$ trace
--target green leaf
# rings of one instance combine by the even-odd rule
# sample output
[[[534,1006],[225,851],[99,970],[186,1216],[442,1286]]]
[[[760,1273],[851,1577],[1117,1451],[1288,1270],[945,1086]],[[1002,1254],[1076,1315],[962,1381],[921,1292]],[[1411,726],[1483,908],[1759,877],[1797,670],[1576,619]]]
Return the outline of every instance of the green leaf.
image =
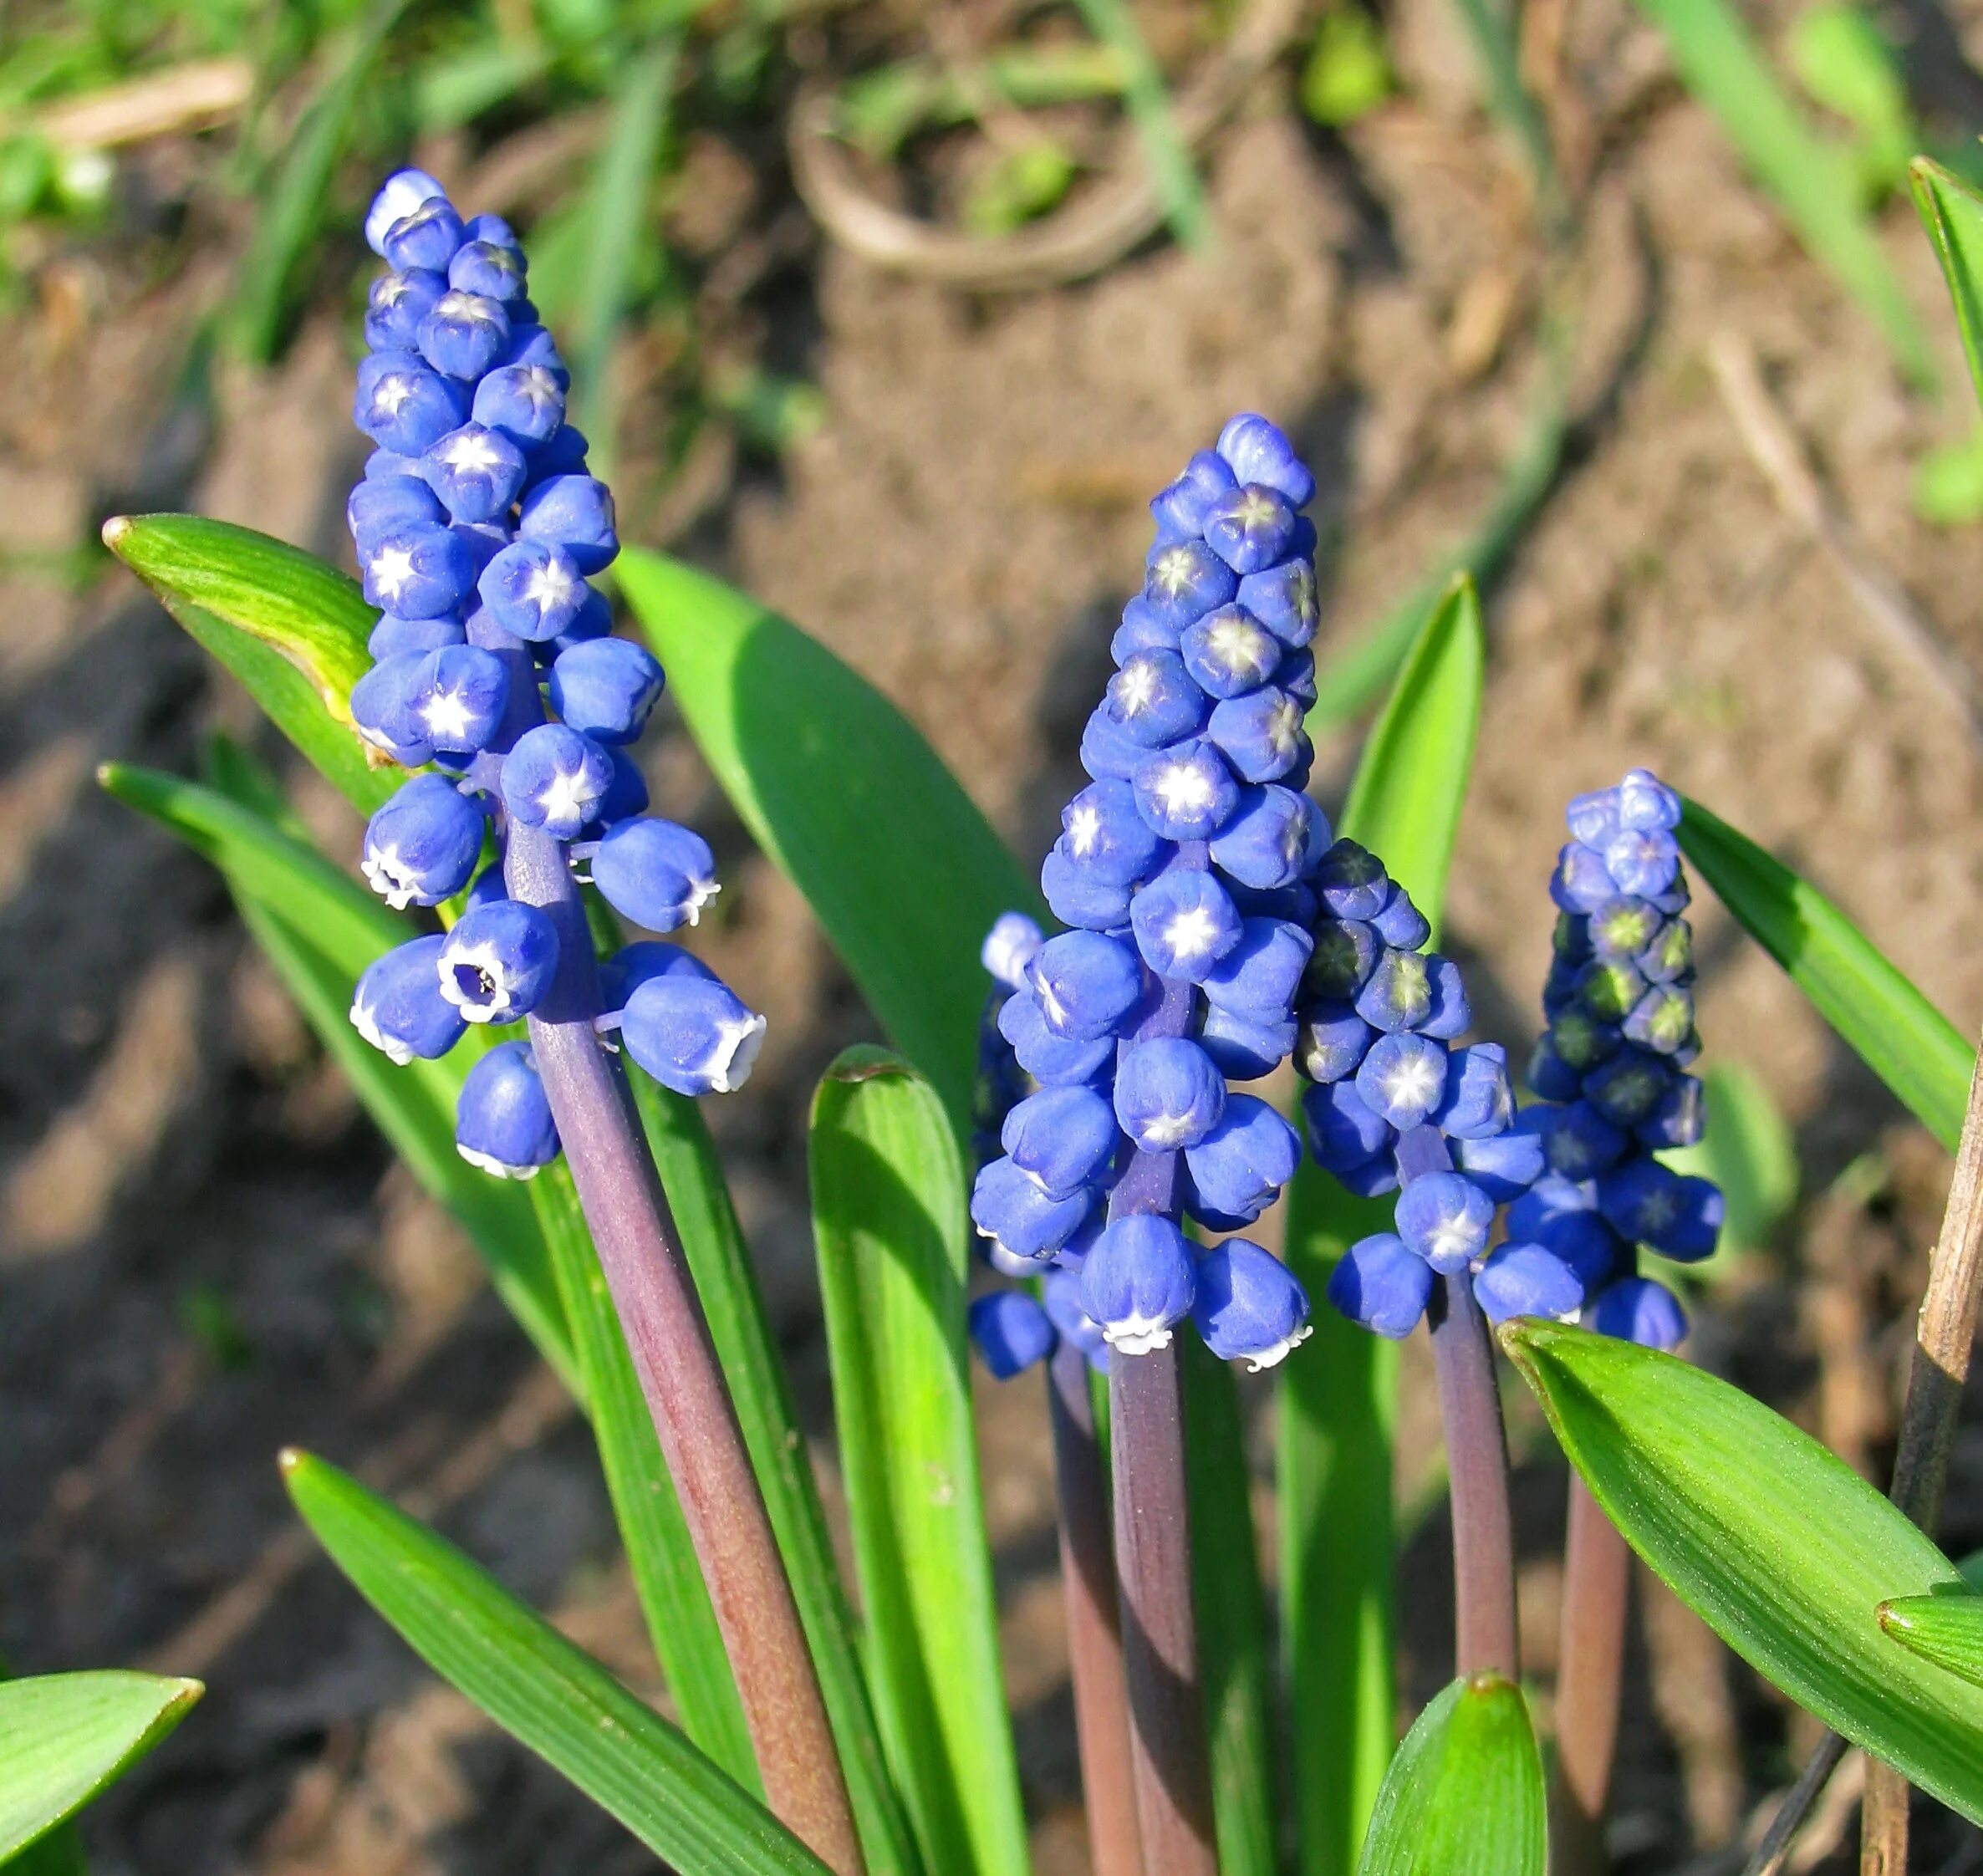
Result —
[[[1397,81],[1380,25],[1360,4],[1350,3],[1323,13],[1301,77],[1299,94],[1302,108],[1313,120],[1328,128],[1345,127],[1378,107],[1396,90]]]
[[[978,1474],[966,1339],[966,1190],[956,1140],[931,1086],[899,1058],[868,1046],[845,1052],[830,1068],[814,1099],[810,1139],[813,1217],[836,1419],[856,1566],[867,1618],[869,1674],[884,1740],[930,1869],[992,1876],[1027,1868],[1026,1833],[997,1640],[997,1613]]]
[[[496,1290],[539,1350],[582,1401],[584,1396],[543,1237],[525,1189],[482,1174],[459,1158],[453,1139],[455,1104],[461,1083],[488,1041],[477,1032],[442,1060],[396,1066],[364,1041],[347,1019],[352,986],[366,965],[413,934],[410,927],[308,846],[251,809],[208,788],[160,772],[111,764],[99,772],[106,791],[166,827],[222,869],[246,922],[329,1054],[337,1062],[375,1121],[422,1186],[455,1215],[487,1262]]]
[[[0,1683],[0,1859],[10,1857],[80,1810],[172,1731],[204,1690],[199,1681],[107,1670],[33,1677]]]
[[[1941,166],[1925,157],[1917,157],[1910,166],[1909,176],[1918,210],[1940,261],[1950,293],[1972,381],[1980,401],[1983,401],[1983,196]]]
[[[1861,303],[1879,328],[1904,374],[1918,386],[1932,387],[1936,375],[1922,328],[1860,202],[1855,166],[1847,151],[1816,137],[1777,81],[1736,11],[1725,0],[1639,0],[1640,10],[1662,29],[1683,84],[1716,118],[1745,166],[1772,199],[1807,252]]]
[[[1858,166],[1874,200],[1897,186],[1919,140],[1899,59],[1873,18],[1856,4],[1835,3],[1812,6],[1797,18],[1789,38],[1789,59],[1800,84],[1814,100],[1849,121],[1858,133]]]
[[[1360,1876],[1460,1876],[1466,1872],[1492,1872],[1494,1876],[1543,1876],[1546,1863],[1546,1793],[1541,1760],[1523,1695],[1511,1682],[1491,1674],[1453,1681],[1425,1709],[1399,1748],[1380,1795],[1359,1868]]]
[[[314,557],[254,531],[192,516],[163,514],[115,518],[104,527],[105,543],[144,581],[188,634],[237,677],[292,742],[364,813],[388,798],[405,777],[397,767],[372,766],[349,720],[349,691],[372,664],[365,645],[376,616],[355,583]]]
[[[1705,1074],[1706,1127],[1703,1139],[1694,1146],[1660,1155],[1675,1170],[1709,1178],[1722,1190],[1727,1214],[1720,1241],[1723,1250],[1761,1249],[1768,1244],[1777,1226],[1795,1204],[1801,1178],[1794,1138],[1782,1114],[1757,1074],[1738,1063],[1721,1063],[1711,1066]]]
[[[1290,1190],[1285,1255],[1316,1303],[1313,1338],[1282,1366],[1277,1453],[1283,1624],[1293,1739],[1293,1775],[1303,1876],[1344,1876],[1353,1868],[1394,1744],[1393,1439],[1396,1416],[1398,1347],[1344,1320],[1323,1300],[1331,1270],[1350,1242],[1391,1226],[1387,1204],[1354,1198],[1305,1157]],[[1368,742],[1338,830],[1377,853],[1437,929],[1477,729],[1486,654],[1476,593],[1463,575],[1427,616]]]
[[[679,561],[630,548],[615,563],[619,585],[669,675],[670,689],[711,767],[760,846],[801,890],[874,1012],[898,1047],[936,1087],[961,1136],[967,1132],[984,982],[978,948],[995,918],[1010,909],[1045,916],[1037,888],[920,732],[891,703],[819,643],[747,596]]]
[[[1212,239],[1211,213],[1188,146],[1179,128],[1161,71],[1129,6],[1122,0],[1075,0],[1088,30],[1119,62],[1125,82],[1125,102],[1138,135],[1165,221],[1181,245],[1204,252]]]
[[[1895,1598],[1882,1603],[1877,1613],[1880,1627],[1895,1643],[1973,1687],[1983,1688],[1983,1597],[1970,1593]]]
[[[1273,1668],[1267,1607],[1261,1578],[1254,1529],[1243,1413],[1234,1371],[1194,1335],[1183,1338],[1186,1460],[1195,1605],[1211,1760],[1220,1876],[1274,1876],[1277,1868],[1277,1753],[1271,1709]]]
[[[761,1797],[762,1784],[734,1678],[693,1544],[567,1164],[561,1157],[531,1182],[531,1192],[571,1334],[616,1522],[655,1652],[687,1736],[744,1789]]]
[[[1565,213],[1562,190],[1547,124],[1522,77],[1512,8],[1503,8],[1494,0],[1456,0],[1457,11],[1470,38],[1481,73],[1489,112],[1519,147],[1545,218],[1554,225]]]
[[[918,1876],[921,1865],[902,1804],[890,1778],[827,1522],[787,1377],[701,1106],[636,1073],[632,1078],[635,1094],[760,1486],[818,1671],[871,1876]]]
[[[1962,1582],[1951,1562],[1896,1507],[1818,1443],[1738,1389],[1674,1357],[1591,1333],[1531,1319],[1506,1325],[1501,1338],[1538,1396],[1562,1447],[1616,1527],[1655,1571],[1741,1657],[1830,1726],[1973,1820],[1983,1819],[1983,1694],[1892,1644],[1876,1614],[1881,1602],[1930,1594]]]
[[[1959,1032],[1828,898],[1697,802],[1685,804],[1679,837],[1685,855],[1748,932],[1783,966],[1820,1014],[1899,1100],[1952,1152],[1960,1138],[1975,1056]]]
[[[282,1456],[285,1482],[299,1515],[354,1587],[432,1669],[503,1728],[555,1767],[671,1866],[715,1876],[821,1876],[826,1867],[679,1732],[452,1546],[322,1460],[292,1450]]]

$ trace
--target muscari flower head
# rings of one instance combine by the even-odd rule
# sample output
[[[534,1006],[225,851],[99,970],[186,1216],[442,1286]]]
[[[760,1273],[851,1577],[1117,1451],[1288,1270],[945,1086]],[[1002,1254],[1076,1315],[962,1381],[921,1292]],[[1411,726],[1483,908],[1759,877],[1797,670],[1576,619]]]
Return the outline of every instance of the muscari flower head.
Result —
[[[513,1024],[540,1007],[558,979],[558,931],[543,911],[506,895],[500,864],[477,872],[492,832],[500,851],[516,827],[564,843],[616,912],[654,932],[693,924],[717,888],[711,850],[689,829],[645,816],[647,788],[629,755],[664,686],[661,668],[645,647],[612,636],[607,603],[589,583],[619,549],[611,493],[587,472],[584,438],[564,420],[569,375],[528,297],[528,265],[514,232],[497,217],[461,217],[434,177],[408,169],[386,181],[365,221],[366,240],[390,268],[370,294],[353,416],[375,446],[346,511],[368,600],[382,611],[369,645],[375,664],[352,691],[352,722],[378,758],[420,770],[374,815],[364,841],[364,874],[394,908],[442,905],[467,890],[466,907],[448,932],[415,938],[374,963],[356,987],[350,1016],[363,1034],[398,1063],[444,1055],[472,1024]],[[633,943],[601,971],[607,1011],[597,1019],[649,1073],[684,1095],[735,1088],[748,1076],[765,1024],[690,954],[656,940]],[[496,1175],[528,1178],[559,1150],[550,1103],[527,1043],[508,1039],[493,1045],[466,1077],[457,1107],[457,1144],[464,1157]]]
[[[1370,890],[1351,908],[1364,916],[1318,927],[1310,981],[1326,996],[1304,1011],[1301,1064],[1317,1083],[1304,1096],[1311,1149],[1354,1190],[1398,1190],[1394,1230],[1353,1245],[1332,1278],[1330,1297],[1345,1313],[1384,1335],[1408,1334],[1423,1313],[1436,1276],[1470,1274],[1477,1302],[1492,1320],[1529,1313],[1583,1320],[1603,1332],[1669,1348],[1685,1337],[1685,1319],[1671,1292],[1637,1271],[1642,1246],[1688,1262],[1710,1253],[1721,1222],[1721,1195],[1709,1181],[1675,1173],[1655,1155],[1699,1139],[1703,1114],[1700,1083],[1685,1071],[1695,1055],[1690,935],[1677,844],[1678,797],[1641,769],[1617,787],[1577,798],[1551,890],[1561,910],[1544,1006],[1550,1023],[1527,1068],[1533,1105],[1515,1111],[1500,1049],[1443,1048],[1466,1027],[1464,997],[1451,965],[1399,952],[1399,941],[1423,942],[1424,925]],[[1507,1206],[1502,1241],[1489,1250],[1498,1208]],[[1439,1037],[1443,1063],[1415,1044]]]
[[[1016,914],[1001,920],[986,941],[983,961],[997,985],[981,1025],[974,1219],[988,1260],[1004,1274],[1040,1277],[1039,1297],[997,1292],[973,1309],[973,1330],[993,1371],[1010,1374],[1068,1339],[1098,1361],[1160,1349],[1188,1318],[1217,1354],[1261,1368],[1279,1361],[1308,1334],[1308,1299],[1280,1260],[1243,1240],[1200,1250],[1182,1224],[1236,1231],[1258,1219],[1296,1170],[1299,1136],[1267,1103],[1229,1086],[1269,1073],[1294,1047],[1296,997],[1310,957],[1314,878],[1329,847],[1327,823],[1303,792],[1313,754],[1302,724],[1313,691],[1315,531],[1301,513],[1315,485],[1284,435],[1264,417],[1236,416],[1151,505],[1157,527],[1141,593],[1127,605],[1111,649],[1117,670],[1083,732],[1080,756],[1091,780],[1068,803],[1041,877],[1047,904],[1066,930],[1049,938]]]

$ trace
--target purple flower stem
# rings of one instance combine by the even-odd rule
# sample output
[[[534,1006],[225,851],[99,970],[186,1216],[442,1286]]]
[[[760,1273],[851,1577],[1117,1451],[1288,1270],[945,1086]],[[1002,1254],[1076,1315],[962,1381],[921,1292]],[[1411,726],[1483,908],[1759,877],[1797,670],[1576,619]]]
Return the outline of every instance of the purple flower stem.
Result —
[[[1048,1394],[1055,1455],[1060,1551],[1076,1723],[1093,1876],[1140,1876],[1142,1867],[1130,1751],[1130,1728],[1109,1509],[1108,1483],[1095,1428],[1087,1359],[1078,1346],[1063,1338],[1048,1364]]]
[[[1630,1584],[1630,1551],[1579,1476],[1571,1480],[1557,1702],[1557,1761],[1550,1823],[1552,1863],[1558,1876],[1603,1876],[1608,1866],[1603,1835],[1618,1731]]]
[[[544,832],[512,823],[505,841],[505,879],[512,897],[545,910],[558,930],[560,958],[554,982],[528,1021],[530,1041],[570,1170],[724,1639],[771,1809],[839,1876],[858,1876],[865,1868],[823,1696],[765,1506],[622,1068],[594,1029],[601,1007],[596,961],[582,901],[563,845]],[[503,652],[511,666],[512,696],[535,700],[536,675],[527,650],[486,630],[478,640]],[[512,706],[507,736],[529,725]]]
[[[1166,1348],[1141,1355],[1112,1354],[1109,1366],[1116,1557],[1124,1653],[1132,1724],[1132,1764],[1144,1876],[1217,1876],[1208,1746],[1198,1657],[1186,1482],[1181,1352],[1175,1339]],[[1137,1151],[1111,1195],[1110,1218],[1150,1211],[1175,1218],[1179,1211],[1180,1155]],[[1136,1042],[1183,1035],[1193,1015],[1193,986],[1165,980],[1160,999],[1134,1034]]]

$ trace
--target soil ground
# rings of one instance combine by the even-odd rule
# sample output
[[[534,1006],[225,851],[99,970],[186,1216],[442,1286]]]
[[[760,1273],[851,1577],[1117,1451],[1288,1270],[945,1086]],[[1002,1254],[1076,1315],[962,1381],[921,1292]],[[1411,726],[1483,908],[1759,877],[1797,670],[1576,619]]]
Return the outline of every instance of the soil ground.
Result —
[[[186,769],[211,726],[252,732],[252,711],[117,570],[68,571],[106,512],[191,506],[339,554],[342,498],[356,466],[342,329],[314,320],[273,375],[221,374],[210,403],[181,395],[189,333],[227,282],[246,228],[145,222],[145,190],[199,153],[140,154],[130,241],[51,256],[16,327],[0,406],[0,1635],[18,1670],[128,1661],[207,1679],[196,1719],[89,1819],[100,1870],[293,1876],[631,1876],[645,1853],[419,1669],[298,1534],[272,1461],[288,1440],[367,1470],[646,1689],[653,1680],[587,1440],[486,1290],[461,1239],[398,1171],[248,947],[212,874],[96,793],[92,767],[110,757]],[[623,528],[708,563],[808,625],[910,711],[1022,854],[1045,845],[1143,543],[1142,500],[1236,407],[1287,420],[1322,472],[1328,640],[1343,642],[1418,581],[1483,510],[1537,399],[1543,272],[1515,155],[1483,114],[1467,50],[1440,0],[1399,0],[1389,20],[1405,95],[1338,137],[1305,127],[1277,74],[1206,152],[1218,244],[1204,257],[1153,241],[1085,285],[982,299],[877,272],[813,232],[763,143],[705,131],[687,153],[713,225],[681,232],[709,257],[763,240],[781,257],[742,324],[824,392],[824,422],[774,465],[713,435],[670,485],[647,474],[646,403],[630,401]],[[1946,677],[1873,625],[1833,559],[1777,502],[1718,388],[1716,348],[1745,350],[1866,554],[1898,579],[1964,668],[1983,665],[1983,534],[1929,529],[1909,509],[1912,466],[1971,421],[1934,261],[1904,205],[1885,217],[1886,248],[1935,334],[1947,386],[1940,403],[1909,395],[1864,319],[1784,232],[1625,0],[1593,0],[1574,13],[1556,105],[1588,159],[1583,235],[1573,267],[1575,422],[1558,483],[1488,594],[1491,675],[1450,905],[1450,936],[1491,1033],[1525,1047],[1547,948],[1547,882],[1566,797],[1646,762],[1816,877],[1967,1033],[1983,1018],[1983,745]],[[1805,1195],[1777,1244],[1722,1271],[1700,1300],[1693,1349],[1884,1477],[1911,1318],[1948,1170],[1941,1155],[1704,895],[1701,1023],[1712,1059],[1752,1068],[1795,1129]],[[869,1023],[795,895],[748,846],[677,725],[665,721],[646,755],[662,805],[715,831],[729,883],[706,951],[772,1017],[772,1041],[750,1089],[712,1112],[828,1478],[833,1464],[803,1208],[803,1114],[819,1068]],[[1791,1775],[1814,1734],[1649,1581],[1640,1594],[1615,1844],[1626,1872],[1707,1871]],[[982,1388],[984,1458],[1023,1771],[1043,1876],[1084,1868],[1037,1388]],[[1564,1468],[1532,1415],[1514,1401],[1528,1664],[1547,1708]],[[1451,1629],[1443,1504],[1434,1494],[1404,1558],[1404,1669],[1415,1702],[1440,1680]],[[1952,110],[1978,123],[1983,16],[1911,0],[1904,21]],[[1945,1540],[1956,1554],[1983,1543],[1983,1419],[1958,1442]],[[1983,1865],[1983,1838],[1923,1812],[1916,1868],[1945,1876]],[[1849,1791],[1814,1830],[1807,1868],[1850,1866]],[[1412,1369],[1405,1452],[1433,1445],[1425,1374]],[[1338,801],[1354,740],[1323,749],[1317,792]],[[348,844],[356,830],[300,779],[315,824]]]

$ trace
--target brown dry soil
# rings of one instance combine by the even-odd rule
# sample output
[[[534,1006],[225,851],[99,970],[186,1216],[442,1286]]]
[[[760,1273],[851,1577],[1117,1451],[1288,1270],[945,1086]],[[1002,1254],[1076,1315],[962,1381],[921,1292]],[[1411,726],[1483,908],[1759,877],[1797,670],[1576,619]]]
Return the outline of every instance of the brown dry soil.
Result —
[[[130,162],[125,237],[48,256],[0,388],[0,1648],[23,1671],[131,1662],[200,1675],[206,1700],[167,1748],[92,1814],[104,1871],[596,1876],[650,1868],[650,1859],[439,1687],[316,1557],[288,1514],[273,1465],[278,1446],[298,1441],[382,1481],[645,1688],[654,1685],[588,1443],[443,1220],[390,1164],[231,917],[214,877],[95,791],[93,765],[112,756],[186,769],[206,729],[253,727],[246,701],[105,563],[64,577],[105,513],[145,506],[200,508],[339,553],[341,499],[359,452],[346,426],[348,354],[330,323],[306,325],[280,371],[184,395],[181,368],[196,314],[222,289],[244,230],[227,217],[176,227],[174,191],[206,157],[174,146]],[[1518,169],[1481,112],[1466,48],[1436,0],[1404,0],[1392,21],[1408,94],[1338,140],[1305,130],[1283,77],[1208,153],[1219,244],[1204,260],[1159,241],[1079,288],[974,300],[877,273],[820,241],[796,207],[775,159],[705,132],[688,150],[701,224],[674,231],[698,265],[751,249],[754,302],[738,327],[818,379],[824,426],[774,468],[712,433],[665,495],[636,459],[622,502],[627,529],[720,568],[808,623],[924,725],[977,798],[1025,852],[1038,851],[1068,790],[1078,727],[1105,672],[1109,620],[1142,552],[1141,498],[1233,408],[1284,417],[1318,463],[1323,487],[1328,634],[1350,635],[1411,585],[1480,512],[1521,435],[1542,369],[1535,334],[1544,285]],[[1903,584],[1963,661],[1983,661],[1983,584],[1975,533],[1937,533],[1915,521],[1910,466],[1927,447],[1963,434],[1967,410],[1953,336],[1926,247],[1903,206],[1888,213],[1887,246],[1930,324],[1949,383],[1940,405],[1910,396],[1870,329],[1746,185],[1715,128],[1673,86],[1659,43],[1622,3],[1576,10],[1557,106],[1568,147],[1586,154],[1585,237],[1570,271],[1578,316],[1573,433],[1553,496],[1491,592],[1488,706],[1451,895],[1451,940],[1492,1034],[1531,1035],[1550,912],[1544,893],[1563,799],[1633,763],[1653,766],[1809,869],[1967,1032],[1983,1017],[1983,783],[1976,734],[1945,682],[1874,625],[1823,552],[1786,515],[1716,385],[1712,349],[1727,337],[1753,349],[1773,396],[1864,550]],[[1710,902],[1700,912],[1702,1025],[1714,1058],[1752,1067],[1782,1104],[1804,1159],[1806,1200],[1770,1253],[1741,1260],[1701,1311],[1695,1357],[1757,1389],[1877,1476],[1890,1453],[1911,1299],[1918,1292],[1946,1164]],[[699,941],[773,1018],[750,1090],[713,1113],[829,1480],[827,1403],[809,1279],[802,1157],[807,1093],[821,1066],[868,1021],[791,889],[750,850],[676,724],[664,722],[650,751],[663,805],[711,828],[727,866],[721,917]],[[1781,1787],[1813,1736],[1649,1582],[1640,1598],[1616,1826],[1622,1868],[1702,1871]],[[1050,1532],[1042,1406],[1035,1387],[983,1392],[988,1512],[999,1555],[1012,1700],[1042,1873],[1084,1868]],[[1564,1470],[1525,1402],[1513,1402],[1528,1643],[1545,1713]],[[1432,1493],[1404,1565],[1408,1690],[1429,1693],[1451,1643],[1442,1502]],[[1983,15],[1909,22],[1945,103],[1975,124],[1983,89],[1955,57]],[[1983,1544],[1983,1439],[1958,1445],[1948,1541]],[[1983,1863],[1983,1839],[1923,1813],[1918,1869],[1946,1873]],[[1849,1860],[1850,1787],[1823,1813],[1802,1868]],[[1424,1375],[1415,1367],[1404,1450],[1434,1445]],[[319,792],[303,797],[316,824],[348,848],[356,831]],[[1338,798],[1348,738],[1323,749],[1316,786]]]

